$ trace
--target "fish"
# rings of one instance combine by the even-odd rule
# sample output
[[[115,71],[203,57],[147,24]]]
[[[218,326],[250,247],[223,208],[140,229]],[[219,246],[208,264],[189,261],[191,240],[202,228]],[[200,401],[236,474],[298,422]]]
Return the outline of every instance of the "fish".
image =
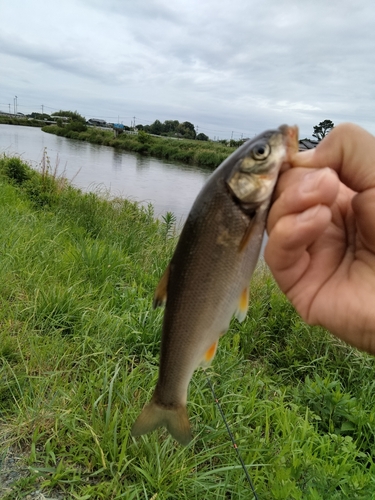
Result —
[[[228,157],[211,175],[196,198],[181,233],[172,258],[156,289],[153,303],[154,307],[165,305],[162,333],[158,380],[150,402],[146,404],[130,430],[133,437],[148,433],[163,425],[181,445],[188,445],[193,438],[187,410],[188,386],[195,370],[199,367],[207,368],[214,359],[220,337],[226,333],[233,315],[241,322],[246,318],[249,301],[249,284],[258,259],[273,191],[281,169],[287,169],[290,156],[298,150],[298,128],[284,125],[274,130],[269,130],[246,142]]]

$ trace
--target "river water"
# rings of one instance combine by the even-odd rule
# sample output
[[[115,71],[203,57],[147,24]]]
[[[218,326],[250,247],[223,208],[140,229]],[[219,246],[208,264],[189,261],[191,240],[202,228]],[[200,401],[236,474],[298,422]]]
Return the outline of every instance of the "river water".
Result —
[[[113,148],[60,137],[42,132],[39,128],[9,125],[0,125],[0,154],[17,155],[36,169],[40,165],[45,148],[52,167],[58,166],[58,172],[66,177],[75,186],[85,191],[109,191],[110,195],[129,199],[145,205],[153,204],[155,216],[160,217],[169,211],[174,213],[179,224],[185,219],[195,198],[211,172],[198,167],[183,165],[131,153],[118,151]]]

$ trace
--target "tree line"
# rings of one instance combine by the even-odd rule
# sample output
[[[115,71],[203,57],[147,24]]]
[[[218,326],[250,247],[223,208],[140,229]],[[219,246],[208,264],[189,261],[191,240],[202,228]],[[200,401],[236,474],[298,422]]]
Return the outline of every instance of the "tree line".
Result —
[[[162,123],[160,120],[156,120],[150,125],[144,125],[140,124],[136,125],[136,128],[150,134],[163,136],[178,137],[186,139],[193,139],[206,141],[209,140],[209,137],[203,133],[196,133],[195,126],[191,123],[187,121],[181,123],[177,120],[166,120]]]
[[[181,123],[177,120],[167,120],[162,123],[161,121],[157,119],[150,125],[137,124],[134,128],[139,131],[140,130],[150,134],[162,136],[183,138],[186,139],[192,139],[204,141],[208,141],[209,137],[203,133],[197,133],[193,124],[187,121]],[[61,117],[69,117],[72,122],[78,122],[85,125],[87,120],[76,111],[74,112],[61,110],[54,113],[50,116],[58,120]],[[132,130],[132,127],[124,126],[124,130]]]
[[[203,133],[196,133],[195,127],[191,122],[185,121],[181,123],[177,120],[165,120],[163,123],[157,119],[150,125],[137,124],[134,128],[139,131],[142,131],[149,134],[170,137],[175,137],[187,139],[192,139],[204,141],[208,141],[209,137]],[[56,119],[61,126],[60,118],[70,118],[71,122],[69,126],[73,129],[79,131],[84,131],[86,124],[86,119],[76,111],[70,111],[60,110],[50,115],[50,117]],[[326,119],[313,127],[313,132],[312,136],[316,138],[320,142],[334,127],[333,121]],[[31,113],[31,117],[39,119],[46,119],[49,115],[37,113]],[[240,145],[243,141],[232,141],[231,147]],[[132,130],[132,127],[124,126],[125,130]]]

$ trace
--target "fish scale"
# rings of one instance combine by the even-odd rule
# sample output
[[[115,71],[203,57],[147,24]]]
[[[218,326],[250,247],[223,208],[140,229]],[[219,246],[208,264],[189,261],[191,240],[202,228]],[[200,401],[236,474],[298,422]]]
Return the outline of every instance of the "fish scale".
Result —
[[[249,283],[258,259],[268,211],[273,191],[280,168],[297,149],[297,128],[283,126],[278,129],[265,132],[242,146],[223,162],[210,177],[196,199],[182,231],[171,261],[156,290],[154,305],[166,304],[164,316],[158,381],[151,401],[145,406],[132,428],[132,436],[142,435],[163,425],[182,444],[187,445],[192,437],[186,408],[188,385],[195,369],[199,366],[207,366],[214,357],[219,338],[227,331],[231,318],[235,314],[240,321],[244,319],[247,309]]]

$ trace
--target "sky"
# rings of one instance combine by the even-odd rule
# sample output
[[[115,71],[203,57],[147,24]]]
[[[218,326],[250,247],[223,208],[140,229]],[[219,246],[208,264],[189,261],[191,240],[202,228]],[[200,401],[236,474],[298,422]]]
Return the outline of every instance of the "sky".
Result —
[[[77,111],[87,118],[99,118],[112,122],[151,124],[156,120],[188,121],[212,139],[251,137],[265,130],[285,123],[299,126],[301,138],[312,137],[313,126],[328,118],[336,124],[346,121],[357,123],[375,135],[375,5],[372,0],[316,0],[309,2],[294,0],[47,0],[0,0],[0,110],[13,112],[17,101],[17,111],[27,114],[33,111],[51,113],[60,109]]]

